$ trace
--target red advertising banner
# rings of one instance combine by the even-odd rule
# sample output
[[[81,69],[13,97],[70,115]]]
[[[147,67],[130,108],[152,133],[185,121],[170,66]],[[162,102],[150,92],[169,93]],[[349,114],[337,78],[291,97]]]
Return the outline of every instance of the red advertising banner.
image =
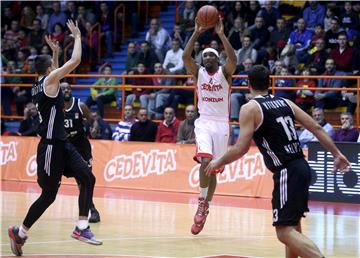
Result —
[[[199,182],[198,172],[200,165],[193,161],[193,156],[195,152],[195,145],[170,144],[158,143],[122,142],[99,140],[91,140],[93,156],[93,172],[97,178],[96,182],[97,186],[179,192],[198,192]],[[218,183],[216,194],[271,198],[272,188],[273,188],[272,175],[266,168],[261,155],[256,147],[251,147],[248,153],[242,158],[226,166],[225,171],[217,175]],[[1,176],[2,180],[36,181],[36,150],[39,139],[35,137],[22,137],[2,136],[0,144],[0,156]],[[63,184],[75,184],[74,179],[63,177]]]

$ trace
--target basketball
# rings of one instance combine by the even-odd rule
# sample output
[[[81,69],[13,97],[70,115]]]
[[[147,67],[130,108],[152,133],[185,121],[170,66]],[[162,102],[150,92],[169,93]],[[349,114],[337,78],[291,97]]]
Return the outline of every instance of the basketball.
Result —
[[[201,7],[197,13],[198,23],[199,23],[201,27],[208,28],[214,27],[217,23],[219,19],[219,14],[217,10],[214,6],[210,5],[206,5],[202,7]]]
[[[343,180],[345,185],[350,188],[354,188],[354,187],[358,182],[359,179],[357,173],[351,170],[343,174]]]

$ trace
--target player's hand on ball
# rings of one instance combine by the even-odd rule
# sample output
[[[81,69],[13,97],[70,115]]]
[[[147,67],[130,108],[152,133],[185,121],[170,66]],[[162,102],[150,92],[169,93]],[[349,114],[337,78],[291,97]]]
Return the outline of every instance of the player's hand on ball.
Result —
[[[349,171],[351,167],[350,163],[344,155],[340,155],[336,157],[335,156],[334,163],[334,172],[340,171],[342,173],[348,172]]]
[[[78,27],[78,23],[77,20],[75,25],[74,23],[70,18],[67,22],[67,26],[69,29],[71,33],[70,36],[74,38],[76,38],[81,37],[81,33]]]
[[[219,15],[219,19],[218,22],[215,27],[215,32],[220,35],[220,34],[224,34],[224,30],[223,21],[222,17]]]
[[[208,29],[203,27],[199,24],[198,18],[196,16],[195,21],[195,32],[201,33],[205,31],[206,30]]]

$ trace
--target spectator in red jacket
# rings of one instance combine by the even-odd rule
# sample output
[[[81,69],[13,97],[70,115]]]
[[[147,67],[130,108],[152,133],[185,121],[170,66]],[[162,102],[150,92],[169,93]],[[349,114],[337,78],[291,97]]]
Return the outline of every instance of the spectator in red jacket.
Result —
[[[340,71],[347,72],[351,72],[352,68],[353,54],[354,56],[353,48],[348,45],[348,38],[346,32],[340,32],[338,36],[338,46],[331,51],[330,56],[333,60],[335,60],[336,69]]]
[[[156,142],[171,143],[176,143],[177,139],[177,135],[180,122],[175,116],[175,112],[173,108],[171,107],[167,107],[164,111],[164,118],[165,118],[163,122],[159,124],[156,137]]]

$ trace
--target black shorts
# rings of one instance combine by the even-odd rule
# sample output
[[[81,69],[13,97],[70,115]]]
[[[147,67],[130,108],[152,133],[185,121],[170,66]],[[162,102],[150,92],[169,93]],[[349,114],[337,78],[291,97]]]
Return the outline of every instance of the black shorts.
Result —
[[[38,145],[37,150],[37,174],[38,178],[37,181],[41,188],[49,190],[56,189],[60,186],[61,182],[61,177],[63,173],[65,164],[65,141],[58,140],[50,141],[45,139],[41,139]]]
[[[82,156],[72,143],[71,144],[68,140],[65,145],[65,166],[64,170],[63,175],[67,177],[74,177],[81,176],[82,173],[91,173],[91,168],[88,163]]]
[[[309,189],[311,178],[311,171],[310,167],[305,159],[298,159],[288,163],[284,168],[278,171],[274,172],[273,178],[274,182],[274,188],[272,196],[273,222],[273,226],[297,226],[301,218],[304,217],[304,213],[309,211],[308,206],[308,201]]]

